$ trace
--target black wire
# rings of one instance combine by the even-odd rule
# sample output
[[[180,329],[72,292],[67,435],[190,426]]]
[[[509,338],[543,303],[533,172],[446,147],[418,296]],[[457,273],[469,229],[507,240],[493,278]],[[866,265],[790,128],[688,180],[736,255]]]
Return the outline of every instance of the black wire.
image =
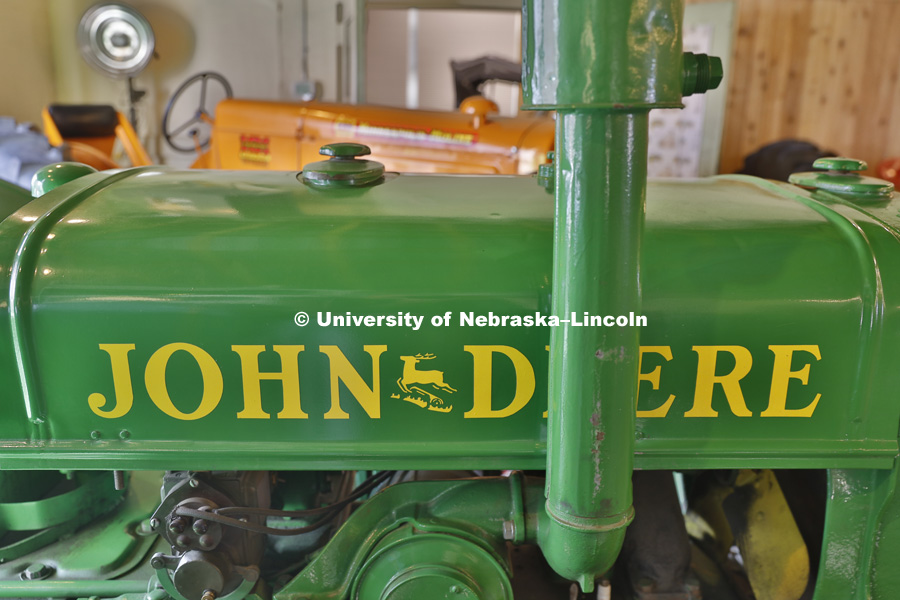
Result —
[[[232,514],[249,515],[278,516],[292,518],[299,518],[316,515],[328,512],[335,508],[341,508],[377,487],[389,479],[395,472],[383,471],[370,476],[352,491],[348,496],[333,504],[312,509],[289,511],[256,507],[224,507],[214,511],[218,514],[223,515]]]
[[[206,511],[201,511],[185,507],[179,507],[174,513],[179,516],[188,517],[219,523],[223,525],[257,533],[280,536],[291,536],[311,532],[323,526],[333,519],[340,511],[336,511],[328,514],[326,516],[310,525],[305,527],[289,529],[278,529],[243,521],[229,517],[222,516],[212,512]]]
[[[175,515],[204,520],[257,533],[279,536],[292,536],[310,532],[320,528],[331,521],[351,503],[374,489],[394,475],[394,471],[383,471],[369,477],[345,498],[328,506],[298,511],[284,511],[254,507],[226,507],[212,511],[202,511],[182,506],[175,510]],[[227,514],[296,517],[304,517],[316,515],[325,513],[323,517],[307,526],[288,529],[274,528],[256,524],[225,516]]]

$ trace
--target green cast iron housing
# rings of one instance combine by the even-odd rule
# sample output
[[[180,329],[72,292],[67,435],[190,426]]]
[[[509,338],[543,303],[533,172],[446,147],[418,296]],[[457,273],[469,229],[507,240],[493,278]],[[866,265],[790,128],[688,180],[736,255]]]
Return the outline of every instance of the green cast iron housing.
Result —
[[[6,218],[0,227],[0,260],[9,294],[3,301],[1,368],[6,387],[2,397],[0,468],[279,469],[301,464],[310,468],[542,468],[545,460],[549,327],[460,325],[460,315],[549,315],[553,199],[530,178],[401,176],[371,188],[321,191],[304,186],[290,173],[181,173],[149,168],[110,176],[92,174],[49,193]],[[896,200],[863,207],[827,194],[740,177],[722,177],[696,182],[650,183],[641,269],[646,326],[640,329],[643,351],[634,461],[638,468],[800,467],[890,468],[897,452],[897,371],[894,366],[899,291],[888,276],[900,262]],[[274,346],[302,347],[295,355],[300,402],[285,407],[285,383],[245,377],[242,368],[258,357],[259,372],[281,372],[284,364]],[[421,315],[421,327],[320,326],[318,312],[345,315]],[[128,384],[116,391],[109,344],[127,350]],[[167,399],[147,393],[147,366],[164,364]],[[403,372],[444,403],[427,403],[427,395],[402,391]],[[453,392],[443,392],[415,379],[419,373],[439,373]],[[304,328],[294,322],[301,310],[311,316]],[[256,392],[260,410],[243,414]],[[450,326],[431,324],[450,311]]]

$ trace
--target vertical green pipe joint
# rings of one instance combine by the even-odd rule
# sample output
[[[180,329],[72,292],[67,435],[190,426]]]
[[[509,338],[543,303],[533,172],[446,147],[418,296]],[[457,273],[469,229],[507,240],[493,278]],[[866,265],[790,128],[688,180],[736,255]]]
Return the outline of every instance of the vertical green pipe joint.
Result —
[[[599,108],[616,109],[667,107],[681,107],[683,76],[682,34],[683,0],[523,0],[523,95],[526,108],[548,110]]]
[[[683,0],[525,0],[523,12],[523,85],[525,108],[557,111],[555,182],[556,209],[553,286],[553,314],[583,313],[613,315],[640,312],[639,262],[646,193],[648,115],[651,108],[680,107],[683,93],[695,93],[718,84],[722,64],[682,53]],[[538,541],[549,564],[563,577],[579,582],[585,592],[592,591],[596,579],[612,566],[622,546],[625,530],[633,515],[631,487],[640,332],[633,328],[587,328],[562,325],[552,331],[549,376],[548,455],[545,511],[539,523]]]

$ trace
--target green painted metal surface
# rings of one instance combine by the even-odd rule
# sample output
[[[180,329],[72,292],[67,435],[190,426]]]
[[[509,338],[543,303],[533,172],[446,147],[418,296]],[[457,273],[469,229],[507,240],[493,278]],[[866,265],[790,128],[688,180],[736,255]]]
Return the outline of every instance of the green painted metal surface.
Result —
[[[868,164],[864,161],[846,157],[824,157],[815,160],[813,164],[813,168],[819,170],[827,170],[845,172],[856,172],[868,170]]]
[[[161,473],[155,472],[133,473],[123,500],[114,509],[98,517],[97,501],[91,499],[73,500],[60,514],[75,512],[85,517],[77,524],[81,527],[66,529],[64,537],[58,540],[49,539],[30,553],[12,558],[3,555],[0,564],[0,598],[33,598],[87,596],[114,596],[131,592],[146,592],[151,571],[141,567],[158,538],[141,535],[140,524],[151,515],[157,504]],[[48,567],[44,578],[31,581],[22,581],[20,574],[38,564]],[[110,495],[121,495],[112,489],[110,472],[91,473],[90,482],[101,481],[107,483],[103,491]]]
[[[360,600],[378,597],[387,600],[417,600],[421,598],[430,598],[451,600],[460,597],[475,600],[513,600],[507,567],[480,544],[454,535],[417,532],[408,524],[385,536],[360,571],[357,584],[349,597]]]
[[[633,517],[631,483],[640,335],[640,327],[585,327],[565,322],[551,331],[550,341],[547,486],[548,525],[540,545],[552,568],[567,578],[579,581],[584,591],[592,591],[594,580],[611,567],[624,539],[625,527]],[[558,115],[556,147],[556,202],[552,313],[559,315],[623,315],[640,312],[639,261],[646,195],[647,109],[637,113],[563,110]]]
[[[340,187],[363,187],[376,184],[383,180],[385,170],[384,165],[375,161],[361,160],[357,157],[369,155],[371,151],[369,147],[362,144],[352,143],[335,143],[322,146],[320,154],[331,157],[330,160],[310,163],[303,171],[299,177],[305,183],[317,188],[324,189]]]
[[[117,597],[127,594],[140,594],[141,599],[148,597],[146,590],[146,582],[130,580],[101,580],[99,581],[58,581],[34,583],[21,581],[17,582],[13,581],[5,582],[0,587],[0,598],[44,598],[88,596],[92,598],[103,597]],[[161,598],[159,594],[154,598]]]
[[[420,482],[392,486],[372,498],[353,514],[340,531],[301,573],[275,595],[277,600],[335,600],[349,597],[365,599],[373,596],[361,594],[383,578],[386,561],[404,572],[417,545],[405,530],[398,533],[398,528],[409,526],[415,531],[427,535],[420,559],[422,567],[451,567],[439,574],[428,572],[420,585],[438,585],[447,576],[455,578],[466,572],[492,573],[486,578],[472,583],[488,586],[489,598],[503,598],[508,591],[504,578],[508,576],[503,521],[521,522],[520,541],[535,541],[539,533],[538,515],[542,513],[543,492],[540,480],[526,480],[523,484],[517,475],[510,478],[489,478],[469,480]],[[486,563],[476,569],[470,564],[474,557]]]
[[[44,167],[35,173],[32,182],[32,196],[36,198],[60,186],[86,175],[97,172],[97,170],[91,167],[80,163],[70,162],[63,162]]]
[[[680,107],[683,81],[683,62],[681,40],[683,4],[680,0],[628,0],[617,2],[568,2],[557,0],[535,0],[523,3],[523,97],[525,106],[542,109],[570,107],[623,109],[635,106]]]
[[[536,0],[525,5],[525,103],[559,111],[555,164],[538,178],[557,200],[526,178],[384,176],[379,164],[356,159],[368,149],[339,144],[303,173],[180,173],[152,168],[107,176],[73,165],[53,166],[35,178],[34,203],[0,187],[0,268],[8,292],[0,303],[0,376],[9,382],[0,398],[0,468],[288,469],[549,467],[547,488],[515,478],[393,486],[361,506],[319,554],[276,596],[282,600],[345,598],[511,597],[505,541],[538,542],[553,569],[587,589],[616,559],[631,512],[631,464],[646,468],[802,467],[831,468],[830,500],[816,598],[896,596],[897,502],[897,326],[898,288],[885,275],[900,268],[900,210],[889,186],[851,173],[861,165],[841,158],[822,165],[830,171],[791,180],[816,192],[735,176],[700,182],[645,184],[647,112],[719,85],[721,62],[680,51],[681,1],[571,2]],[[136,572],[150,546],[135,525],[148,511],[133,495],[120,513],[32,556],[18,556],[0,569],[0,598],[112,594],[132,599],[155,587],[145,564]],[[9,530],[59,526],[91,495],[30,503],[4,497],[0,525]],[[8,583],[20,573],[48,580]],[[232,597],[243,597],[256,581],[249,579]]]
[[[691,95],[704,92],[718,88],[724,77],[722,60],[717,57],[711,57],[707,55],[685,52],[683,56],[684,66],[684,75],[682,87],[682,93],[685,97]]]
[[[310,468],[400,467],[543,468],[546,444],[546,376],[550,327],[459,326],[459,312],[515,316],[551,313],[552,197],[529,178],[402,176],[372,188],[323,192],[301,185],[291,173],[183,173],[148,168],[110,176],[89,175],[34,201],[0,224],[0,262],[9,294],[2,301],[0,372],[11,385],[1,398],[0,468],[290,468],[300,461]],[[642,374],[636,424],[635,465],[644,468],[701,468],[733,466],[890,467],[897,452],[897,375],[890,358],[896,349],[897,289],[883,273],[898,270],[898,205],[861,207],[832,196],[820,198],[793,187],[737,176],[695,182],[650,183],[641,273],[643,283]],[[207,415],[189,421],[166,413],[147,394],[146,367],[153,354],[172,343],[192,344],[211,357],[222,377],[222,395]],[[231,346],[263,345],[261,371],[282,370],[274,345],[304,345],[297,359],[302,410],[309,418],[282,418],[284,390],[281,381],[262,381],[260,418],[238,418],[246,406],[240,356]],[[168,359],[166,386],[177,415],[197,416],[203,385],[197,361],[180,349]],[[406,401],[398,383],[411,356],[434,354],[416,366],[418,371],[440,371],[453,393],[429,390],[453,408],[444,413]],[[785,410],[805,410],[822,394],[810,416],[772,416],[773,374],[787,372],[771,347],[817,346],[820,357],[795,347],[789,370],[809,368],[808,381],[788,378]],[[373,354],[378,354],[379,394],[367,412],[343,381],[333,384],[329,346],[337,346],[369,390],[373,387]],[[133,403],[124,415],[109,419],[91,409],[91,394],[103,394],[97,412],[113,412],[126,398],[114,390],[111,355],[100,344],[135,344],[127,354]],[[358,315],[422,315],[421,327],[318,326],[316,311]],[[724,347],[714,354],[717,375],[732,373],[737,355],[752,362],[730,404],[721,384],[697,386],[699,365],[710,366],[713,347]],[[327,418],[336,389],[344,418]],[[482,386],[491,372],[491,394],[475,397],[476,378]],[[313,318],[304,328],[293,321],[300,310]],[[451,311],[450,328],[429,323]]]
[[[900,590],[900,576],[896,568],[896,559],[900,541],[900,498],[897,493],[898,468],[891,471],[834,469],[829,474],[828,501],[820,568],[814,598],[820,600],[835,598],[865,598],[886,599],[895,598]]]
[[[680,1],[589,3],[538,0],[525,4],[525,103],[560,111],[555,166],[542,173],[541,184],[555,186],[556,204],[529,178],[390,176],[382,183],[380,171],[349,147],[331,149],[336,160],[296,173],[179,173],[153,168],[121,173],[37,178],[36,200],[21,208],[15,194],[0,188],[0,268],[8,292],[0,303],[0,376],[11,383],[0,397],[0,468],[114,467],[147,469],[550,468],[546,506],[539,485],[516,486],[518,479],[396,485],[363,505],[305,570],[277,595],[284,600],[367,597],[508,596],[503,538],[539,543],[553,567],[588,590],[616,556],[630,511],[631,464],[645,468],[804,467],[831,468],[831,492],[817,597],[892,597],[900,587],[891,565],[897,549],[896,457],[898,452],[897,289],[888,275],[900,268],[900,207],[889,189],[836,174],[795,181],[818,191],[736,177],[686,183],[651,183],[644,193],[647,110],[680,104],[681,96],[714,87],[721,76],[713,59],[680,53]],[[0,585],[0,597],[138,594],[147,579],[105,580],[123,574],[144,545],[121,546],[122,524],[97,524],[119,544],[114,568],[75,579]],[[97,566],[114,544],[68,555]],[[550,313],[569,322],[531,327]],[[832,161],[833,172],[855,166]]]
[[[536,178],[538,185],[543,186],[549,193],[554,193],[555,187],[555,173],[554,152],[548,152],[547,157],[549,162],[540,165],[536,174]]]
[[[817,171],[813,172],[791,173],[789,180],[793,184],[807,188],[828,192],[853,200],[883,202],[890,199],[894,190],[893,183],[876,178],[862,176],[857,172],[866,170],[869,166],[863,161],[842,157],[819,158],[812,164]]]
[[[123,493],[110,489],[100,478],[105,473],[77,473],[71,490],[62,492],[42,499],[4,503],[0,504],[0,528],[7,531],[29,531],[47,528],[62,524],[77,517],[83,504],[92,507],[115,505]]]
[[[0,218],[4,218],[11,214],[32,200],[32,196],[24,189],[4,180],[0,180]]]
[[[122,499],[123,492],[114,490],[106,473],[100,472],[83,472],[71,473],[69,478],[61,478],[59,473],[40,473],[40,477],[51,480],[53,487],[48,487],[44,481],[35,481],[35,477],[24,478],[9,474],[0,480],[4,486],[20,486],[17,496],[0,503],[0,536],[13,532],[17,532],[12,543],[0,545],[0,563],[16,559],[70,534],[77,529],[114,509]]]
[[[552,312],[557,315],[633,315],[641,311],[640,259],[646,198],[648,113],[652,107],[681,106],[681,96],[714,88],[721,80],[721,63],[704,56],[682,55],[683,2],[670,0],[622,2],[562,2],[558,0],[534,0],[523,4],[523,93],[527,109],[557,109],[555,180],[554,260],[552,272]],[[582,327],[566,318],[552,331],[550,340],[546,526],[540,544],[545,558],[557,573],[580,584],[584,593],[593,591],[594,581],[613,565],[633,515],[631,480],[641,335],[638,327]]]

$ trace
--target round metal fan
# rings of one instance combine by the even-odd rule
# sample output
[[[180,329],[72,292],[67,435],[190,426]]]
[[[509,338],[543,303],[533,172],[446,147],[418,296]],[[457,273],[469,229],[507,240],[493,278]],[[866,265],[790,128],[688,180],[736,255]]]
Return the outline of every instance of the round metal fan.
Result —
[[[144,91],[135,89],[133,78],[146,68],[154,54],[155,40],[154,33],[147,19],[134,9],[126,5],[117,3],[106,3],[93,6],[84,13],[78,27],[77,38],[80,51],[86,62],[96,69],[112,77],[128,79],[130,103],[130,120],[133,126],[137,128],[135,104],[145,95]]]
[[[80,50],[85,60],[93,67],[113,77],[129,77],[137,75],[147,66],[153,55],[155,42],[154,32],[146,18],[131,7],[116,3],[97,4],[87,10],[80,21],[77,37]]]

